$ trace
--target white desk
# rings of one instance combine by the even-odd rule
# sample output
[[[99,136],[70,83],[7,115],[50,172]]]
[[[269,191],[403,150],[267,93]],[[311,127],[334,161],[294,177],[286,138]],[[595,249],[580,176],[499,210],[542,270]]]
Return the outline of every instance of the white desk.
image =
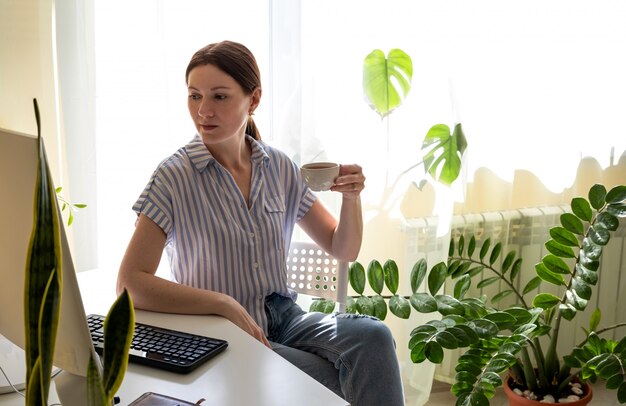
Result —
[[[174,315],[141,311],[136,311],[136,321],[168,328],[224,339],[230,343],[225,351],[186,376],[130,363],[118,395],[121,400],[120,406],[125,406],[145,392],[157,392],[187,400],[193,403],[202,398],[206,399],[202,406],[231,406],[328,405],[346,405],[345,401],[234,325],[226,319],[216,316],[202,316]],[[115,275],[106,275],[101,271],[80,272],[78,276],[86,312],[106,314],[115,297],[114,286]],[[25,401],[18,394],[0,395],[0,406],[23,406]],[[52,384],[49,403],[58,402],[57,396]]]

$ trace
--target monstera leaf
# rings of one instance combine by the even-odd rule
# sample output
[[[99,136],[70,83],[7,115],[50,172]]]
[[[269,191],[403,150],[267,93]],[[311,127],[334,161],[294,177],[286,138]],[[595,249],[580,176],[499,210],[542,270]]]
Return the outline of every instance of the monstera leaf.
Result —
[[[373,109],[383,118],[396,108],[401,105],[404,99],[408,94],[410,90],[413,71],[411,57],[399,49],[394,49],[390,50],[386,58],[382,50],[376,49],[365,58],[363,68],[363,88],[368,102]]]
[[[456,180],[459,175],[461,167],[461,158],[467,146],[467,142],[460,123],[455,126],[453,135],[450,132],[450,128],[444,124],[438,124],[433,126],[428,132],[422,144],[422,150],[426,152],[423,159],[426,171],[435,179],[440,182],[449,186]]]

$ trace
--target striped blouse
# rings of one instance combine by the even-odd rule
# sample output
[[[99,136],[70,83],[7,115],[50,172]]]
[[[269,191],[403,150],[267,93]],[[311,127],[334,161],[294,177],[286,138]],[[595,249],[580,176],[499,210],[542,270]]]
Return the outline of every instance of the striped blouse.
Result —
[[[165,249],[168,255],[173,280],[184,285],[220,292],[231,296],[240,303],[267,333],[267,322],[264,305],[266,296],[274,292],[286,296],[295,297],[287,287],[286,257],[295,223],[301,219],[317,198],[304,184],[297,166],[286,154],[248,136],[251,147],[252,176],[249,209],[234,179],[224,167],[214,159],[197,134],[191,142],[160,163],[133,208],[138,214],[143,213],[163,229],[167,237]]]

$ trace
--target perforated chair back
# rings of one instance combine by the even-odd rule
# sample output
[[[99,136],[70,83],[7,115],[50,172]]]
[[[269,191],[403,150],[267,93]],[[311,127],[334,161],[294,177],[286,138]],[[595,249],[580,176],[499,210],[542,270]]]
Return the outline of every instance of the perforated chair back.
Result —
[[[348,262],[338,261],[314,243],[299,241],[293,241],[289,250],[287,261],[288,286],[296,292],[326,299],[331,299],[339,303],[339,311],[344,312],[346,304],[348,277]]]

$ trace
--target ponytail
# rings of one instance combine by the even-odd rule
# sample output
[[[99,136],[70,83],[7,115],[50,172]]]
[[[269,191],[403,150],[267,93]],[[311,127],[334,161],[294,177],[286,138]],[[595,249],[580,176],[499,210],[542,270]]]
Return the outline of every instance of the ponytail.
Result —
[[[252,115],[249,115],[248,118],[245,132],[251,136],[257,141],[261,141],[261,136],[259,131],[253,119]]]

